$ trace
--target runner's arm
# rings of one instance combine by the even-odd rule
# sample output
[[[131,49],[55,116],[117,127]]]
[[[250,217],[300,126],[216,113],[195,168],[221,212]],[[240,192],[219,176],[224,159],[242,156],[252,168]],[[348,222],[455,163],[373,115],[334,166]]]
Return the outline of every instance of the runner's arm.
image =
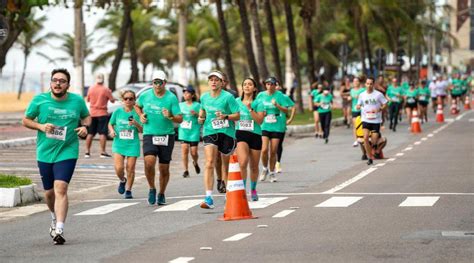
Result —
[[[44,132],[52,132],[54,128],[54,125],[49,123],[41,124],[37,122],[33,119],[29,118],[25,116],[22,120],[22,122],[23,126],[27,128]]]
[[[116,135],[113,125],[112,126],[109,122],[108,127],[108,129],[110,137],[114,138]]]
[[[296,107],[292,107],[290,110],[290,115],[288,119],[287,120],[286,124],[288,125],[293,121],[296,111]]]

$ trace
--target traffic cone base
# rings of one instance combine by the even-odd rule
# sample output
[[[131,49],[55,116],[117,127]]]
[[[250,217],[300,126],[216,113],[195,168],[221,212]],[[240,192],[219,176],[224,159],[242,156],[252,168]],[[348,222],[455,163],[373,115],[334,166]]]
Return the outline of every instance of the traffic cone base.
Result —
[[[465,100],[464,109],[467,110],[471,109],[470,100],[468,96],[466,96]]]
[[[229,169],[227,185],[226,194],[226,202],[223,216],[218,219],[224,221],[236,220],[249,219],[254,219],[258,217],[253,216],[248,204],[247,196],[245,190],[244,184],[241,176],[240,167],[236,155],[231,155],[229,163]]]
[[[445,122],[444,121],[444,116],[442,106],[441,104],[438,104],[436,114],[436,122],[441,123]]]
[[[417,110],[413,110],[412,113],[411,128],[411,132],[414,133],[421,133],[421,130],[420,119],[419,119]]]

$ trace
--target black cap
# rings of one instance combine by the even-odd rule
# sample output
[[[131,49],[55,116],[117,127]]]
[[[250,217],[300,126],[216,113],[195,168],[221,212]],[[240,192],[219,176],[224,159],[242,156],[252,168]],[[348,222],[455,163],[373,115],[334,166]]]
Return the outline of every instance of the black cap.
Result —
[[[278,82],[276,78],[274,77],[269,77],[264,81],[265,85],[266,83],[270,83],[276,85]]]

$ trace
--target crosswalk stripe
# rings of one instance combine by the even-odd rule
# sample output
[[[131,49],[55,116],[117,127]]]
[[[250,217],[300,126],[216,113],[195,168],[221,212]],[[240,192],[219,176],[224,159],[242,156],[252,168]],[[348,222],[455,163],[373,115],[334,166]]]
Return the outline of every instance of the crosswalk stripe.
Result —
[[[176,211],[186,211],[191,208],[198,205],[202,202],[202,199],[194,199],[190,200],[184,200],[168,205],[165,206],[155,210],[154,212]]]
[[[294,210],[284,210],[278,213],[271,217],[276,218],[281,218],[285,217],[294,212],[296,211]]]
[[[223,240],[225,242],[234,241],[238,241],[243,239],[253,234],[251,233],[240,233],[230,237]]]
[[[84,211],[80,213],[75,214],[76,216],[85,215],[102,215],[107,214],[120,209],[130,206],[138,204],[138,202],[134,202],[136,203],[120,203],[110,204],[91,209]]]
[[[315,206],[316,207],[348,207],[363,198],[364,197],[331,197],[331,198]]]
[[[186,263],[191,261],[195,259],[194,257],[179,257],[175,259],[174,259],[168,262],[171,263]]]
[[[289,197],[277,197],[273,198],[259,198],[259,200],[255,202],[249,202],[249,208],[252,209],[260,209],[264,208],[281,201],[286,199]]]
[[[401,207],[421,207],[432,206],[438,201],[440,197],[438,196],[424,196],[422,197],[408,197],[398,206]]]

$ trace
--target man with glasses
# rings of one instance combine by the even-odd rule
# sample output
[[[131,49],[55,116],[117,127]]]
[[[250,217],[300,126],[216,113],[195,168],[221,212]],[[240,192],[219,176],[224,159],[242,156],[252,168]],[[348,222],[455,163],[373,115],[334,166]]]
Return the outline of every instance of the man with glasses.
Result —
[[[149,186],[148,202],[151,206],[155,204],[162,205],[166,205],[165,192],[170,177],[169,166],[172,156],[175,140],[175,132],[173,122],[177,123],[181,123],[183,119],[179,104],[177,97],[170,91],[166,90],[167,77],[163,71],[159,71],[154,74],[152,82],[153,88],[143,93],[139,98],[135,107],[138,114],[143,125],[143,150],[145,169],[145,173]],[[159,182],[160,188],[157,196],[155,182],[155,166],[157,158],[159,159],[159,167],[160,177]]]
[[[88,134],[86,140],[86,147],[85,158],[90,158],[90,150],[94,136],[99,133],[101,153],[99,158],[109,158],[112,156],[106,152],[106,147],[108,128],[108,116],[107,105],[108,101],[114,102],[115,100],[112,95],[111,91],[108,87],[104,86],[104,75],[100,73],[96,77],[96,84],[91,87],[88,91],[87,100],[90,104],[90,112],[92,119],[91,125],[88,131]]]
[[[87,126],[91,121],[87,107],[82,97],[76,94],[68,92],[70,80],[70,73],[65,69],[54,69],[51,74],[50,91],[35,96],[27,108],[23,121],[24,126],[31,129],[37,130],[37,158],[39,170],[44,190],[45,200],[51,214],[52,220],[50,228],[50,234],[55,244],[61,245],[66,241],[64,237],[64,226],[68,209],[68,201],[67,190],[75,168],[79,152],[79,142],[77,136],[83,137],[87,135]],[[80,120],[83,126],[77,127]]]

